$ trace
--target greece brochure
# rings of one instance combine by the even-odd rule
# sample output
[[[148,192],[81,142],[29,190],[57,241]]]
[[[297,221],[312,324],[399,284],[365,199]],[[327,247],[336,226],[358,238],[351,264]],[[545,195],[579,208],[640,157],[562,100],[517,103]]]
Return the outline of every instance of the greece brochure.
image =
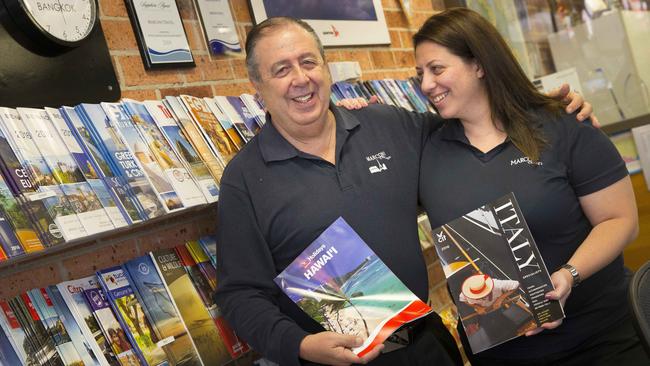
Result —
[[[543,323],[555,321],[565,316],[559,301],[545,299],[545,294],[554,288],[547,270],[513,193],[504,196],[444,225],[433,230],[435,247],[447,279],[448,285],[473,352],[475,354],[522,335],[527,331],[537,328]]]
[[[343,218],[338,218],[281,273],[275,279],[276,284],[304,311],[328,330],[339,333],[359,336],[365,339],[364,343],[352,351],[361,357],[369,352],[377,345],[382,343],[393,333],[403,325],[429,314],[433,310],[409,290],[368,246],[346,222]]]

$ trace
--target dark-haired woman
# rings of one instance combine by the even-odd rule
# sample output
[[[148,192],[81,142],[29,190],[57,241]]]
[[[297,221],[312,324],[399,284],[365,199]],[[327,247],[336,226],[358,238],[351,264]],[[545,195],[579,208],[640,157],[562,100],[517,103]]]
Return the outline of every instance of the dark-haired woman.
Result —
[[[642,349],[631,324],[626,302],[626,274],[623,264],[622,251],[638,234],[638,217],[633,189],[624,163],[615,148],[604,134],[587,123],[581,124],[570,122],[575,116],[566,115],[558,102],[537,92],[516,61],[507,45],[494,27],[477,13],[465,8],[454,8],[431,16],[414,37],[416,62],[422,90],[447,122],[431,136],[422,155],[420,179],[420,199],[428,214],[433,228],[444,224],[509,192],[514,192],[552,278],[555,290],[546,295],[565,304],[566,318],[530,332],[527,337],[520,337],[470,357],[472,365],[648,365],[650,361]]]

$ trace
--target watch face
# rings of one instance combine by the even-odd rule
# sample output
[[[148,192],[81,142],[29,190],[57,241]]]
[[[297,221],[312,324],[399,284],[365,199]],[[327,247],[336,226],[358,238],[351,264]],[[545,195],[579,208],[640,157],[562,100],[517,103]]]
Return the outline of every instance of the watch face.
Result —
[[[95,0],[21,0],[25,10],[32,20],[46,36],[60,42],[64,43],[73,44],[84,39],[89,35],[93,28],[96,20],[96,5]]]

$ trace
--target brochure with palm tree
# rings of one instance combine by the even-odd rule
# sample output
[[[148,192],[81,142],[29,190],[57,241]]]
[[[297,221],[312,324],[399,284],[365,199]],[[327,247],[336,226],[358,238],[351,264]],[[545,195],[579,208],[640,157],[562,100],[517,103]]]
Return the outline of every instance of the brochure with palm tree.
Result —
[[[352,351],[362,356],[384,341],[403,325],[429,314],[433,310],[409,290],[370,248],[343,218],[338,218],[315,240],[281,273],[275,279],[276,284],[304,311],[329,331],[364,337],[364,343]]]
[[[538,327],[543,323],[555,321],[564,317],[563,309],[558,301],[545,299],[545,294],[554,289],[549,274],[513,193],[509,193],[433,230],[434,244],[447,279],[448,285],[462,322],[473,353],[477,353],[512,339]]]

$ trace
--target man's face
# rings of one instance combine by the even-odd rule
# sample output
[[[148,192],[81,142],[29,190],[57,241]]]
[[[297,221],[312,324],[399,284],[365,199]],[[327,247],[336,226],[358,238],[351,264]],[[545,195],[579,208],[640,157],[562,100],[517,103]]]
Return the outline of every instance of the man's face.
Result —
[[[327,67],[319,52],[316,42],[308,32],[298,26],[290,24],[273,29],[259,40],[255,48],[255,54],[260,80],[251,80],[253,84],[273,118],[273,122],[283,129],[288,130],[295,130],[301,127],[307,127],[315,123],[322,123],[326,121],[329,104],[331,80]]]

